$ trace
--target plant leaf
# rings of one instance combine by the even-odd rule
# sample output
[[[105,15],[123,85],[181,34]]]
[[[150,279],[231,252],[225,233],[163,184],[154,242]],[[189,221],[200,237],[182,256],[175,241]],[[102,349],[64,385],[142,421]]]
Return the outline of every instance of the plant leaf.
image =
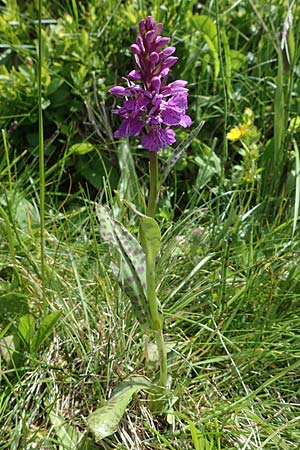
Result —
[[[209,16],[203,15],[197,15],[193,17],[192,21],[196,28],[202,33],[205,40],[211,52],[214,64],[214,76],[215,80],[218,78],[220,70],[219,46],[218,39],[217,27],[213,20]]]
[[[151,323],[149,306],[147,301],[146,286],[145,254],[144,251],[136,239],[128,231],[123,225],[111,217],[109,207],[97,205],[96,211],[100,224],[100,233],[103,239],[113,245],[122,258],[122,264],[117,273],[115,264],[113,272],[118,277],[118,281],[122,283],[122,287],[130,299],[134,312],[141,325],[149,328]]]
[[[150,260],[154,261],[160,249],[161,235],[160,229],[157,223],[153,218],[146,216],[141,216],[140,219],[140,229],[141,243],[144,250],[146,254]]]
[[[90,152],[94,150],[95,149],[94,145],[88,142],[80,142],[82,143],[77,143],[72,145],[69,149],[69,155],[74,154],[82,155]]]
[[[111,435],[117,431],[120,421],[124,414],[126,409],[132,398],[133,394],[142,389],[150,386],[150,383],[143,377],[132,377],[131,379],[123,381],[115,390],[112,397],[108,400],[106,404],[89,415],[88,420],[88,425],[90,430],[95,436],[96,442],[100,441],[106,437]]]
[[[49,413],[49,417],[55,431],[58,440],[59,446],[59,450],[96,450],[97,447],[91,442],[87,440],[85,436],[73,427],[60,415],[51,410]]]
[[[33,316],[31,314],[27,314],[22,316],[21,316],[19,320],[18,331],[18,335],[26,347],[29,352],[31,350],[31,346],[32,338],[35,332],[35,325]]]
[[[56,311],[49,314],[43,318],[38,329],[36,334],[35,335],[32,340],[32,350],[34,353],[38,350],[40,346],[47,338],[51,333],[59,318],[61,314],[61,311]]]

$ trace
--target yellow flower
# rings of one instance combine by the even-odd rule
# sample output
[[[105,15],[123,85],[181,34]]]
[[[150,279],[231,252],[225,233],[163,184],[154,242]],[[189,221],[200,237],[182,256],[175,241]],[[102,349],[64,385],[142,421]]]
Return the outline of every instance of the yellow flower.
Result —
[[[238,140],[245,135],[248,129],[248,125],[244,123],[238,127],[232,128],[227,134],[227,139],[233,142],[237,141]]]
[[[293,117],[290,121],[290,123],[288,129],[289,132],[293,132],[295,133],[300,131],[300,116],[296,115],[298,116]]]

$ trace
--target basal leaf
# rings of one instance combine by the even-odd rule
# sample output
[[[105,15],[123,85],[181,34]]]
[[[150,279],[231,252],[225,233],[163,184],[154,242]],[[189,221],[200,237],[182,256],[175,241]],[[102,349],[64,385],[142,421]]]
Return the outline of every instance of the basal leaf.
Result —
[[[146,284],[145,254],[143,249],[135,238],[128,231],[123,225],[111,217],[110,211],[108,207],[98,205],[96,209],[97,214],[100,224],[100,233],[103,239],[113,245],[122,258],[122,265],[118,270],[114,265],[114,273],[118,276],[118,280],[122,282],[125,292],[129,297],[135,314],[140,323],[144,326],[150,327],[150,313],[147,299]]]
[[[60,415],[51,410],[49,413],[49,417],[55,432],[59,445],[59,450],[96,450],[96,446],[85,437],[82,433],[78,431],[72,426]]]
[[[124,414],[126,409],[132,398],[133,394],[144,388],[150,387],[150,383],[143,377],[133,377],[129,380],[125,380],[117,387],[112,396],[105,405],[91,413],[88,418],[88,425],[90,430],[95,436],[96,442],[100,441],[106,437],[111,435],[117,431],[120,421]]]

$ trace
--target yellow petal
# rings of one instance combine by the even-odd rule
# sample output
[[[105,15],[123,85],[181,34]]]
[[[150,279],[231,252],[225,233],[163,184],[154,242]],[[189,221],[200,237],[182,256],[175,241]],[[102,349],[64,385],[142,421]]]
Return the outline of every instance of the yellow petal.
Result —
[[[227,133],[227,139],[233,142],[237,141],[238,140],[243,136],[244,136],[248,128],[248,125],[246,124],[242,124],[241,126],[233,128]]]
[[[227,134],[227,139],[233,142],[234,142],[240,139],[241,135],[240,129],[238,128],[232,128]]]

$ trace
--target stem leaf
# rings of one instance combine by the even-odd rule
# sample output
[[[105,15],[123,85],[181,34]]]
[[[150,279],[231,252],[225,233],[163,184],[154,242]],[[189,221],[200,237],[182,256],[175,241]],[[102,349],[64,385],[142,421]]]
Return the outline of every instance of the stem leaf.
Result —
[[[161,235],[160,229],[157,223],[153,218],[145,216],[141,216],[140,219],[140,231],[141,243],[146,255],[149,255],[150,259],[155,259],[158,254],[160,249]]]

